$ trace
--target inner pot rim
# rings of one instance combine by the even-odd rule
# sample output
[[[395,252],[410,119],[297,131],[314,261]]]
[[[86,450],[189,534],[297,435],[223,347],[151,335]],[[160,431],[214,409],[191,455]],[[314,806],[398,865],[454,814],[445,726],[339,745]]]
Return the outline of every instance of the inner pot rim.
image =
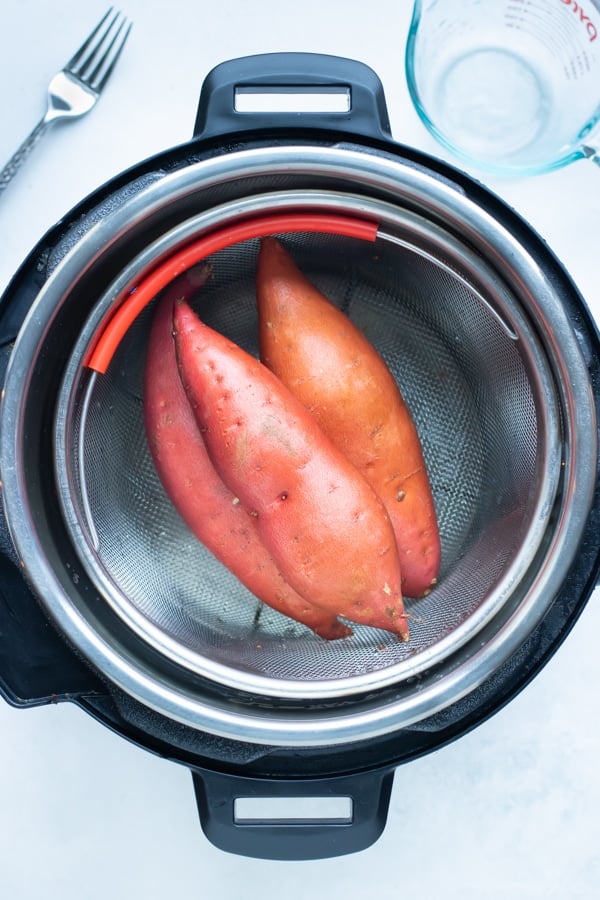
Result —
[[[410,206],[419,205],[466,236],[472,244],[502,268],[505,257],[510,258],[511,270],[503,272],[517,285],[528,285],[531,313],[543,331],[546,350],[552,358],[568,414],[569,456],[565,461],[567,490],[577,499],[577,515],[568,517],[557,531],[552,546],[552,557],[539,570],[532,587],[538,595],[548,590],[550,602],[571,564],[593,493],[595,474],[595,446],[583,446],[583,438],[595,440],[595,419],[585,365],[572,327],[553,286],[527,250],[486,210],[469,199],[464,190],[416,165],[393,158],[374,157],[351,149],[302,147],[251,150],[192,166],[165,178],[116,211],[116,221],[108,217],[90,230],[90,240],[78,243],[68,252],[38,296],[17,341],[7,375],[0,448],[8,523],[27,575],[48,612],[75,646],[128,694],[173,719],[224,737],[292,746],[312,746],[347,742],[373,734],[384,734],[422,719],[470,692],[508,658],[537,623],[541,611],[521,608],[504,624],[490,656],[489,647],[471,653],[443,682],[422,680],[418,688],[396,702],[387,698],[385,704],[363,704],[344,714],[309,710],[276,716],[229,702],[209,704],[187,689],[156,679],[156,673],[133,669],[128,651],[94,628],[79,609],[65,597],[64,588],[46,559],[28,507],[26,478],[13,464],[22,448],[22,405],[32,387],[29,382],[31,359],[36,358],[52,320],[54,310],[105,243],[116,241],[114,227],[139,224],[143,212],[204,186],[209,175],[219,180],[239,176],[239,168],[248,173],[298,171],[349,179],[353,189],[396,199],[400,196]]]

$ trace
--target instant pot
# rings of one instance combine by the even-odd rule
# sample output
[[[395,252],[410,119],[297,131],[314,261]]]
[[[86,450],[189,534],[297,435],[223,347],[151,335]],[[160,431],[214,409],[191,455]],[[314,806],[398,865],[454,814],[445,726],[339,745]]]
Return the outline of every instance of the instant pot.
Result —
[[[392,140],[382,85],[373,70],[356,61],[314,54],[277,53],[232,60],[214,68],[202,86],[193,140],[134,166],[85,199],[40,241],[12,279],[0,302],[0,337],[4,387],[0,423],[0,458],[3,504],[0,567],[0,691],[19,708],[69,700],[136,745],[190,768],[203,832],[223,850],[263,858],[310,859],[355,852],[376,840],[384,827],[395,768],[456,739],[490,716],[526,686],[566,637],[596,585],[600,564],[600,491],[598,441],[600,343],[593,319],[566,271],[532,228],[488,190],[458,170]],[[427,462],[441,535],[442,569],[437,587],[425,598],[406,600],[412,635],[406,644],[374,628],[354,626],[354,636],[329,642],[260,603],[191,536],[161,487],[145,438],[142,391],[146,344],[157,296],[178,274],[206,259],[213,275],[193,303],[206,322],[257,354],[255,267],[260,237],[275,233],[302,269],[365,333],[389,365],[414,416]]]

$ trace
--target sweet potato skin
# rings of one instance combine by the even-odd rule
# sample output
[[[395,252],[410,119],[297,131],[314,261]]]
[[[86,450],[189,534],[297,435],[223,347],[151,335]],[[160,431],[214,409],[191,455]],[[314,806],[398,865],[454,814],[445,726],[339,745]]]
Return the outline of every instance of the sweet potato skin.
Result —
[[[441,548],[434,502],[418,432],[394,378],[383,359],[359,329],[304,276],[281,243],[273,237],[262,240],[257,267],[257,295],[259,314],[260,359],[280,378],[311,412],[331,440],[363,474],[383,501],[393,525],[399,552],[404,595],[416,598],[428,593],[436,582],[440,568]]]
[[[406,641],[408,632],[401,591],[397,551],[389,517],[374,491],[341,452],[334,447],[305,408],[262,363],[200,321],[185,302],[177,302],[174,311],[175,344],[180,375],[213,464],[223,480],[256,520],[258,532],[289,584],[313,604],[352,621],[393,631]]]
[[[208,269],[203,267],[182,276],[168,288],[159,301],[152,324],[147,351],[144,388],[144,412],[146,433],[153,461],[167,495],[192,533],[259,599],[280,612],[312,629],[318,635],[329,640],[350,636],[353,631],[333,615],[312,605],[294,591],[284,578],[260,539],[255,522],[223,483],[211,462],[179,376],[173,337],[173,307],[176,299],[190,296],[208,278]]]

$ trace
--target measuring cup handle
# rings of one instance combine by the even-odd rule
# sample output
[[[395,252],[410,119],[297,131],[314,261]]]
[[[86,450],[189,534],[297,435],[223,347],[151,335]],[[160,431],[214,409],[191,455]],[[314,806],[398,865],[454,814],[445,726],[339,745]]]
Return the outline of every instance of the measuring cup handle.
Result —
[[[191,770],[202,828],[207,838],[220,849],[233,853],[260,859],[287,860],[325,859],[363,850],[375,842],[385,828],[394,774],[393,770],[323,779],[275,779],[243,777],[205,771]],[[297,799],[311,802],[340,803],[349,811],[324,817],[297,817]],[[289,817],[262,815],[238,816],[237,803],[246,801],[265,806],[268,812],[270,802],[289,805]]]
[[[600,148],[592,145],[585,145],[583,148],[583,153],[586,159],[588,159],[600,166]]]
[[[235,132],[276,127],[281,128],[324,128],[389,139],[391,135],[388,113],[382,84],[375,72],[363,63],[341,57],[312,53],[283,52],[243,57],[222,63],[209,72],[202,86],[193,137],[203,139]],[[304,95],[308,97],[326,94],[348,100],[343,109],[318,111],[296,111],[290,109],[279,111],[241,111],[236,100],[245,90],[258,95]]]

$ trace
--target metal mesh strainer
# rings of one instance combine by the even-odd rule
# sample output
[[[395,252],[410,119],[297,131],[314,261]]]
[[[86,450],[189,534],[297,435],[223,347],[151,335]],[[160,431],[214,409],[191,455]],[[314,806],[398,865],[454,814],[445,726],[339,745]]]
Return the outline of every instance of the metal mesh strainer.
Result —
[[[438,663],[470,639],[507,603],[518,603],[518,588],[541,544],[560,474],[556,408],[546,363],[533,330],[508,289],[483,260],[434,226],[412,228],[413,217],[397,214],[397,220],[381,227],[376,243],[321,233],[279,234],[302,270],[361,328],[387,361],[416,420],[429,470],[442,538],[443,566],[439,585],[427,598],[406,602],[411,621],[411,641],[404,645],[385,632],[354,625],[354,638],[329,643],[258,602],[188,531],[164,493],[153,466],[144,433],[142,388],[146,344],[154,303],[140,315],[124,337],[104,376],[73,364],[59,400],[57,470],[65,516],[88,571],[103,596],[143,639],[183,666],[219,682],[275,697],[330,697],[362,692],[404,679]],[[256,355],[257,333],[254,277],[258,240],[249,239],[212,256],[212,279],[197,296],[196,307],[203,320]],[[89,336],[74,351],[75,362],[84,356]]]

